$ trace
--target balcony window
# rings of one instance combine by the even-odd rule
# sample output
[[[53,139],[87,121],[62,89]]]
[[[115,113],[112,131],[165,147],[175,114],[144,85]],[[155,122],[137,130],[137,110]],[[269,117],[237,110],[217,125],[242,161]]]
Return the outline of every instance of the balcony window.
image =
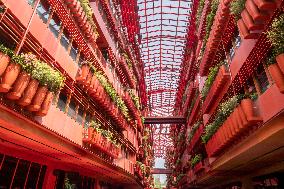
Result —
[[[71,50],[70,51],[70,55],[75,62],[78,54],[78,49],[76,44],[74,43],[72,43]]]
[[[79,107],[76,121],[81,124],[83,123],[83,116],[84,112],[82,108],[83,107]]]
[[[59,18],[56,14],[53,14],[52,19],[51,19],[49,24],[49,28],[55,36],[57,38],[58,38],[61,26],[61,22]]]
[[[70,43],[70,38],[67,30],[65,29],[64,29],[61,36],[60,41],[61,44],[67,51]]]
[[[38,7],[37,8],[37,13],[41,19],[44,23],[47,23],[47,21],[49,17],[51,8],[50,7],[45,0],[41,0],[39,3]]]
[[[74,99],[72,98],[69,104],[68,111],[67,113],[69,117],[74,118],[76,117],[76,104]]]
[[[66,105],[67,101],[67,96],[65,94],[61,93],[60,93],[58,101],[57,106],[61,111],[65,112]]]
[[[229,53],[230,55],[230,59],[232,60],[235,54],[236,50],[240,47],[241,43],[241,38],[239,34],[237,37],[236,35],[236,37],[232,42],[232,48],[231,48]]]

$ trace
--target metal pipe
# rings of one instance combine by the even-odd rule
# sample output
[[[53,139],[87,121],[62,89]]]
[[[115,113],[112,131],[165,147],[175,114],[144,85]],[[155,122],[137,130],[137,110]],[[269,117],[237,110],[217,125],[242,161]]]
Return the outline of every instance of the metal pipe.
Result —
[[[19,54],[20,51],[25,41],[27,33],[29,32],[29,29],[32,22],[33,18],[35,14],[40,1],[41,0],[36,0],[36,1],[33,12],[30,19],[26,29],[22,38],[20,42],[17,46],[15,50],[15,53],[16,55]]]

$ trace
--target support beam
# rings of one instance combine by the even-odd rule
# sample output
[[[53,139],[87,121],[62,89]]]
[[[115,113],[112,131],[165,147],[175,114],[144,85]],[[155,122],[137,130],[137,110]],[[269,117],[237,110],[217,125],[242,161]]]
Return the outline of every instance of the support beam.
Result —
[[[174,117],[145,117],[144,125],[145,124],[185,124],[186,122],[186,121],[185,117],[182,117],[176,116]]]
[[[172,172],[172,170],[170,169],[154,168],[152,170],[151,168],[151,173],[154,174],[171,174]]]

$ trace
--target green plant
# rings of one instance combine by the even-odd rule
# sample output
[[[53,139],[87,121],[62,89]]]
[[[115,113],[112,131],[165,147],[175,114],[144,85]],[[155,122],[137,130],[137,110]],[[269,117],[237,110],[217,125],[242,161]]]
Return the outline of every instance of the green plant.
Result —
[[[194,167],[196,164],[200,162],[202,158],[201,154],[196,154],[191,160],[191,167]]]
[[[135,89],[128,89],[128,91],[132,100],[133,101],[135,105],[138,110],[140,109],[139,97],[135,95],[134,90]]]
[[[280,16],[274,19],[270,28],[267,32],[267,36],[273,47],[273,55],[277,56],[278,55],[283,53],[284,51],[284,14],[281,14]]]
[[[241,17],[241,13],[244,9],[245,8],[245,4],[246,0],[233,0],[230,5],[230,12],[233,16],[234,14],[234,17],[236,21],[240,19]]]
[[[277,54],[273,48],[272,51],[271,49],[267,55],[267,57],[265,61],[264,62],[267,67],[270,65],[277,63],[276,62],[275,58],[276,58],[277,55],[275,54]]]
[[[205,0],[200,0],[198,5],[198,9],[196,15],[196,27],[197,29],[200,23],[200,20],[202,13],[205,3]]]
[[[13,55],[11,59],[11,61],[20,65],[23,65],[24,61],[24,58],[20,55]]]
[[[23,58],[23,63],[21,65],[22,69],[28,73],[31,74],[35,66],[34,62],[38,60],[37,59],[35,55],[31,53],[26,53],[28,54],[23,54],[19,55]]]
[[[197,121],[192,127],[192,128],[188,136],[188,142],[190,142],[196,131],[199,127],[201,123],[201,121]]]
[[[9,48],[8,48],[2,44],[0,44],[0,51],[11,58],[12,58],[14,54],[13,50],[12,50]]]
[[[203,100],[205,99],[213,83],[214,82],[219,70],[220,66],[224,64],[224,61],[223,61],[218,64],[214,66],[213,66],[209,69],[209,73],[204,85],[204,86],[201,92],[201,96]]]
[[[206,20],[206,33],[204,39],[204,44],[206,44],[207,40],[208,40],[212,25],[213,25],[214,18],[216,14],[218,8],[219,2],[218,0],[212,0],[211,5],[211,10],[209,14],[207,15]]]

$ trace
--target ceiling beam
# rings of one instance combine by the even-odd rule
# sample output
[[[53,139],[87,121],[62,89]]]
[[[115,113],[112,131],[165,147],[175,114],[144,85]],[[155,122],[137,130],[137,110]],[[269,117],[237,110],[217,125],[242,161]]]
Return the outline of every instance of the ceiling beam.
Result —
[[[144,123],[147,124],[185,124],[186,122],[186,121],[185,117],[175,116],[171,116],[173,117],[145,117],[145,119]]]

